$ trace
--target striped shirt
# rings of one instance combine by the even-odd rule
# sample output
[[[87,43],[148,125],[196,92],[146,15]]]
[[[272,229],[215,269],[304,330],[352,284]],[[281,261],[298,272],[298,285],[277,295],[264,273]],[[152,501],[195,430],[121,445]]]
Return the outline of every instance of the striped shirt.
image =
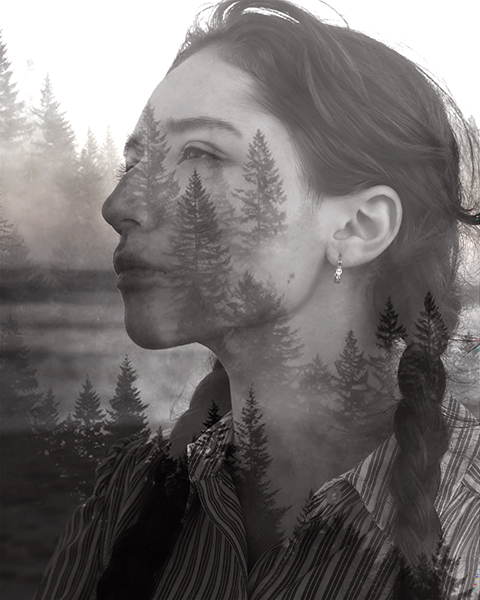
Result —
[[[225,450],[233,440],[232,417],[230,413],[188,447],[188,464],[191,492],[180,531],[152,598],[158,600],[383,600],[391,598],[399,566],[391,531],[393,505],[388,490],[388,481],[393,459],[398,449],[393,435],[354,469],[324,484],[313,497],[302,523],[289,538],[267,550],[251,571],[247,570],[247,544],[240,503],[229,471],[225,465]],[[96,584],[108,561],[117,534],[134,522],[138,513],[146,483],[155,467],[153,442],[123,440],[113,447],[99,468],[93,496],[73,514],[59,542],[36,596],[35,600],[95,600]],[[443,571],[444,598],[456,600],[479,598],[480,431],[479,422],[460,404],[451,398],[445,404],[445,415],[451,429],[450,445],[441,463],[441,482],[435,505],[441,521],[444,543],[449,552]]]

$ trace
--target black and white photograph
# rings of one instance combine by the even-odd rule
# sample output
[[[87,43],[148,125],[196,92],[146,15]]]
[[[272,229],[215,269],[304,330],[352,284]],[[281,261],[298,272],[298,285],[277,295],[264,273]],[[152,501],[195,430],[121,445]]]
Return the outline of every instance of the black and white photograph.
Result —
[[[478,76],[478,9],[468,0],[440,5],[431,0],[388,4],[373,0],[233,0],[117,3],[107,0],[74,3],[26,1],[3,6],[0,27],[0,299],[1,600],[477,600],[480,596],[480,87]]]

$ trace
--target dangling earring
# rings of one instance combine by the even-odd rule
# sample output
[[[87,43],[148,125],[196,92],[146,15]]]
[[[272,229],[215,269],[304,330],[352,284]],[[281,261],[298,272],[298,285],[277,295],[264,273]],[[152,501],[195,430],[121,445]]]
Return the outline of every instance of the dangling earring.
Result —
[[[342,256],[343,255],[339,254],[336,270],[334,276],[334,282],[339,284],[341,281],[343,269],[342,268]]]

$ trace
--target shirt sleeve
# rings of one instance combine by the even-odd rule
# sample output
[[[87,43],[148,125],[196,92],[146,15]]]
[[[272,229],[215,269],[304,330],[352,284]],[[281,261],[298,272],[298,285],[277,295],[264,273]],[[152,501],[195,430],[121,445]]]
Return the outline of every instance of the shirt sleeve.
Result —
[[[69,520],[62,534],[35,596],[33,600],[96,600],[96,584],[105,566],[105,557],[109,555],[110,547],[108,533],[118,522],[122,507],[121,502],[129,488],[129,464],[135,464],[138,447],[138,442],[132,442],[128,439],[123,439],[112,446],[97,470],[93,494],[85,503],[78,507]],[[145,440],[141,443],[145,448]]]

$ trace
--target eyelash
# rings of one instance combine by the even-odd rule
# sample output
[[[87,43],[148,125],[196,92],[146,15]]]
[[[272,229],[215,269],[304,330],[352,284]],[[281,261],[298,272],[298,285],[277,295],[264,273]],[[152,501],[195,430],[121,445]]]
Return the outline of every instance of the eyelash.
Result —
[[[178,165],[185,161],[192,160],[201,160],[202,157],[206,157],[209,162],[214,166],[219,166],[222,160],[219,156],[202,148],[195,146],[188,146],[183,150],[179,160]],[[128,165],[123,161],[117,168],[115,172],[115,177],[119,180],[127,173],[137,165]],[[189,157],[188,154],[190,152],[198,153],[202,155],[201,157]]]
[[[127,172],[127,167],[125,162],[121,162],[115,170],[115,176],[119,181]]]
[[[118,180],[122,179],[123,176],[136,166],[137,165],[128,165],[124,162],[121,162],[115,170],[115,176]]]
[[[178,162],[179,164],[185,161],[192,160],[200,160],[204,157],[206,157],[208,161],[212,163],[213,166],[218,166],[222,162],[222,158],[215,154],[215,153],[196,146],[188,146],[183,149],[182,153]],[[189,157],[188,155],[189,151],[190,152],[198,153],[203,156]]]

